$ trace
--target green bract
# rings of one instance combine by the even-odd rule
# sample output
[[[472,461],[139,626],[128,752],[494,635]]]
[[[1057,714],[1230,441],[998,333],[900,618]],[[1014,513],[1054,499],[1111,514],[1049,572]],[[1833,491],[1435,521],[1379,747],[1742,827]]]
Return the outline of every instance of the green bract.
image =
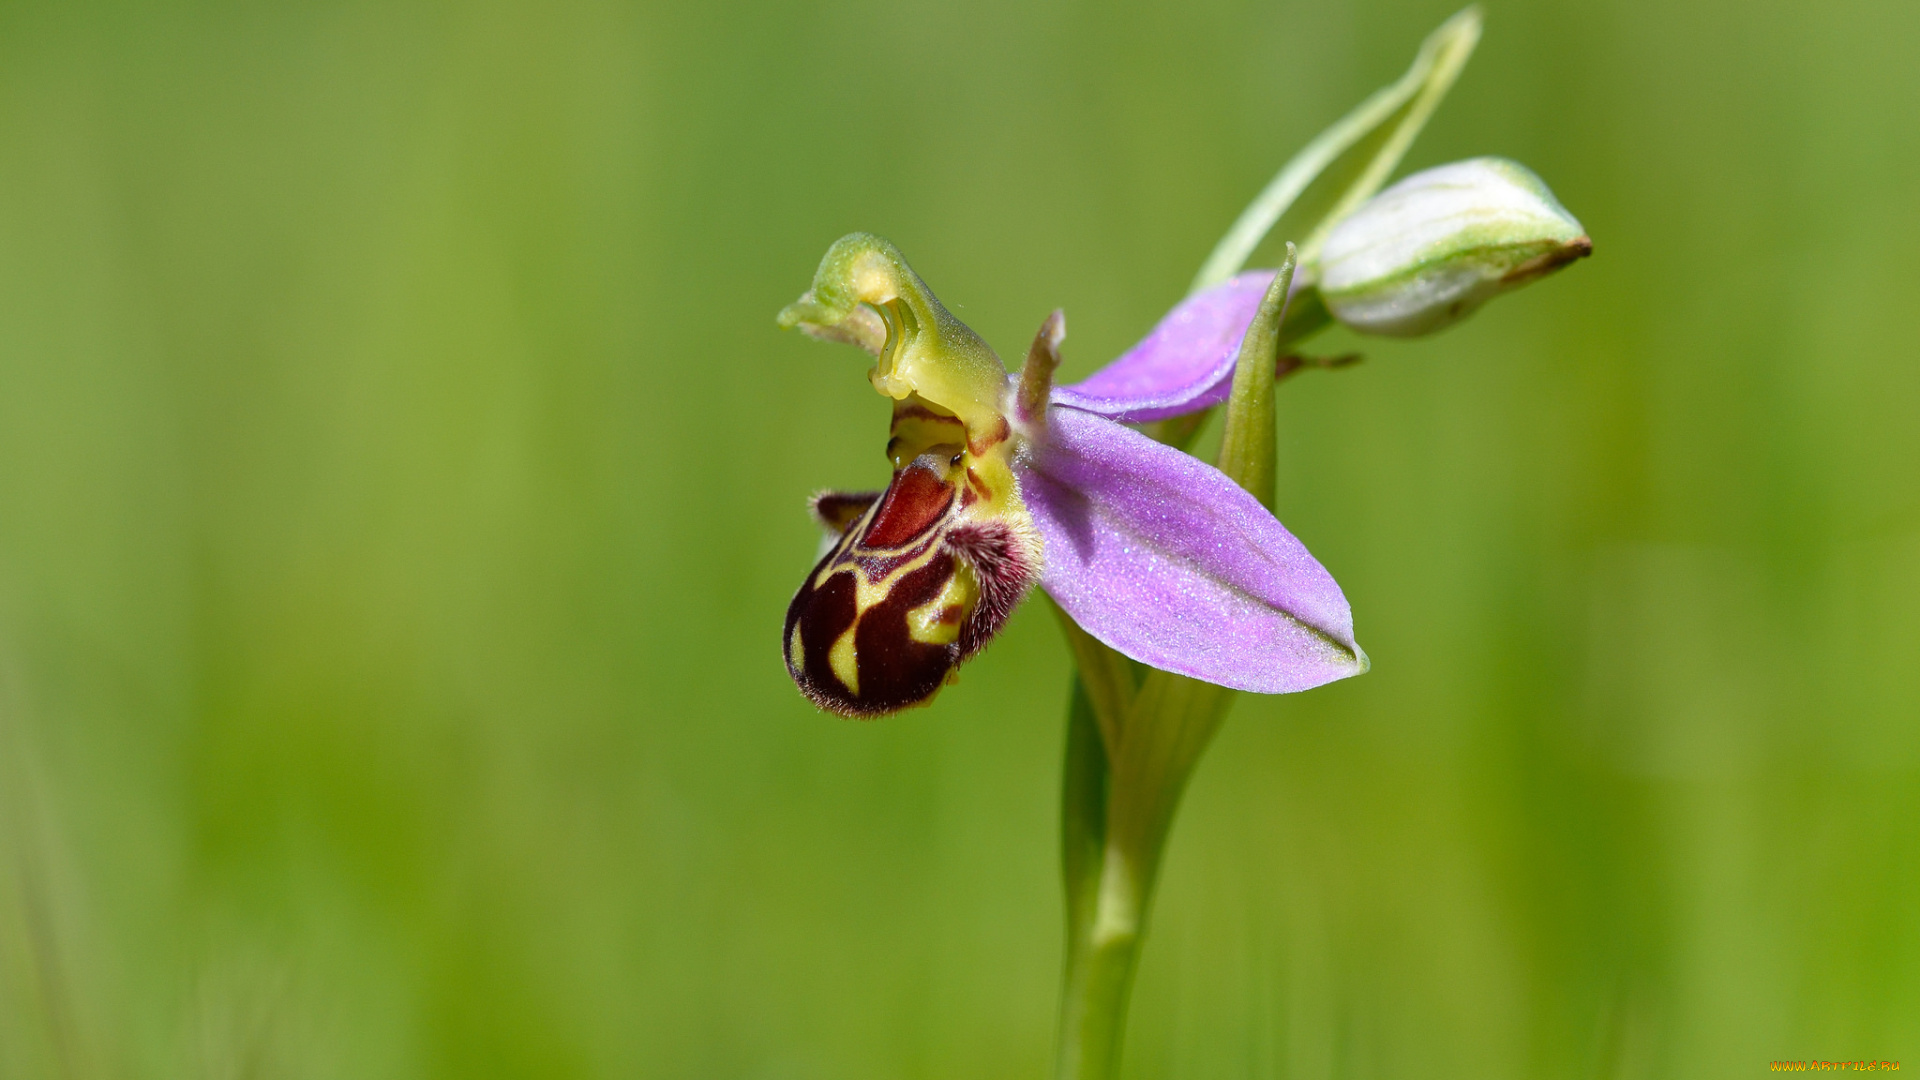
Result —
[[[1450,326],[1496,295],[1530,282],[1590,253],[1592,244],[1578,221],[1562,207],[1539,177],[1523,166],[1504,158],[1482,157],[1436,167],[1408,177],[1373,198],[1330,232],[1314,266],[1319,290],[1333,316],[1359,332],[1391,336],[1417,336]]]

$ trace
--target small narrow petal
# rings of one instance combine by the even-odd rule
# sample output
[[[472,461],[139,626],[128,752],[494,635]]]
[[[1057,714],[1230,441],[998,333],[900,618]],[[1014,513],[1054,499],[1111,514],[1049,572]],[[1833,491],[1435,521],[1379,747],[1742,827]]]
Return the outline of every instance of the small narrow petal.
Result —
[[[819,525],[836,539],[857,523],[884,493],[880,491],[850,492],[826,490],[814,494],[809,500],[809,510]]]
[[[1124,422],[1145,422],[1196,411],[1224,402],[1229,395],[1238,347],[1275,273],[1269,269],[1244,273],[1180,303],[1136,346],[1080,383],[1054,389],[1054,402]]]
[[[1049,411],[1048,438],[1023,465],[1022,490],[1046,549],[1041,584],[1074,619],[1102,642],[1142,663],[1240,690],[1272,694],[1302,690],[1367,670],[1367,660],[1354,640],[1350,607],[1334,579],[1258,501],[1215,468],[1101,416],[1057,406]]]
[[[1056,309],[1042,322],[1015,382],[1013,401],[1013,419],[1024,434],[1030,437],[1038,435],[1044,428],[1046,409],[1050,398],[1053,376],[1061,361],[1059,348],[1065,337],[1064,311]]]

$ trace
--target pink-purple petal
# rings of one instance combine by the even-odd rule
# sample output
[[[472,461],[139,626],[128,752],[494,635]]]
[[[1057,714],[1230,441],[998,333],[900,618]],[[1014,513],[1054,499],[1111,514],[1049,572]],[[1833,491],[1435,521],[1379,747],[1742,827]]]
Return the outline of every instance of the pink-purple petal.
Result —
[[[1076,621],[1104,643],[1145,664],[1241,690],[1264,693],[1296,692],[1366,670],[1367,661],[1354,640],[1350,607],[1333,578],[1262,505],[1216,468],[1103,417],[1058,405],[1048,410],[1047,436],[1034,446],[1021,471],[1021,490],[1045,544],[1042,586]]]
[[[1274,275],[1272,269],[1247,272],[1178,304],[1140,343],[1084,381],[1054,389],[1053,402],[1127,422],[1146,422],[1194,411],[1224,402],[1229,395],[1239,345]]]

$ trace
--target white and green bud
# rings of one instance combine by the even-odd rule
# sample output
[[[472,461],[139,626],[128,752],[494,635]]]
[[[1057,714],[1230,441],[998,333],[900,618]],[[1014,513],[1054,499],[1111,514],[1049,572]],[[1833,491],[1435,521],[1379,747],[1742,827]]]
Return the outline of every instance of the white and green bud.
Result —
[[[1590,253],[1592,244],[1578,221],[1558,202],[1539,176],[1514,161],[1485,156],[1436,167],[1408,177],[1377,195],[1332,229],[1317,257],[1317,284],[1330,312],[1342,323],[1362,333],[1407,337],[1427,334],[1457,322],[1491,298],[1546,275]]]

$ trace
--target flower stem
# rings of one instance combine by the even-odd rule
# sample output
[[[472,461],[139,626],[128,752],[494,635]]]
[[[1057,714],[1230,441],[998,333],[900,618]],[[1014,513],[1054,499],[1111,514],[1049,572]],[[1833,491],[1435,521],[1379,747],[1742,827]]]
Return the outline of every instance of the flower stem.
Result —
[[[1067,756],[1063,787],[1063,862],[1067,900],[1067,955],[1062,993],[1056,1076],[1064,1080],[1098,1080],[1114,1075],[1138,935],[1123,950],[1095,941],[1093,933],[1103,900],[1108,782],[1109,774],[1104,744],[1084,682],[1076,675],[1069,717]]]
[[[1125,1017],[1145,913],[1142,895],[1122,873],[1102,874],[1093,917],[1080,925],[1084,932],[1070,942],[1060,1021],[1062,1032],[1055,1075],[1061,1080],[1106,1080],[1117,1075]],[[1122,865],[1111,859],[1103,859],[1103,864],[1113,868]]]
[[[1068,940],[1056,1075],[1059,1080],[1109,1080],[1117,1074],[1128,1001],[1165,841],[1186,780],[1234,697],[1231,690],[1156,670],[1148,675],[1133,699],[1118,761],[1109,761],[1089,695],[1077,677],[1070,716],[1063,807],[1063,856],[1068,902]]]

